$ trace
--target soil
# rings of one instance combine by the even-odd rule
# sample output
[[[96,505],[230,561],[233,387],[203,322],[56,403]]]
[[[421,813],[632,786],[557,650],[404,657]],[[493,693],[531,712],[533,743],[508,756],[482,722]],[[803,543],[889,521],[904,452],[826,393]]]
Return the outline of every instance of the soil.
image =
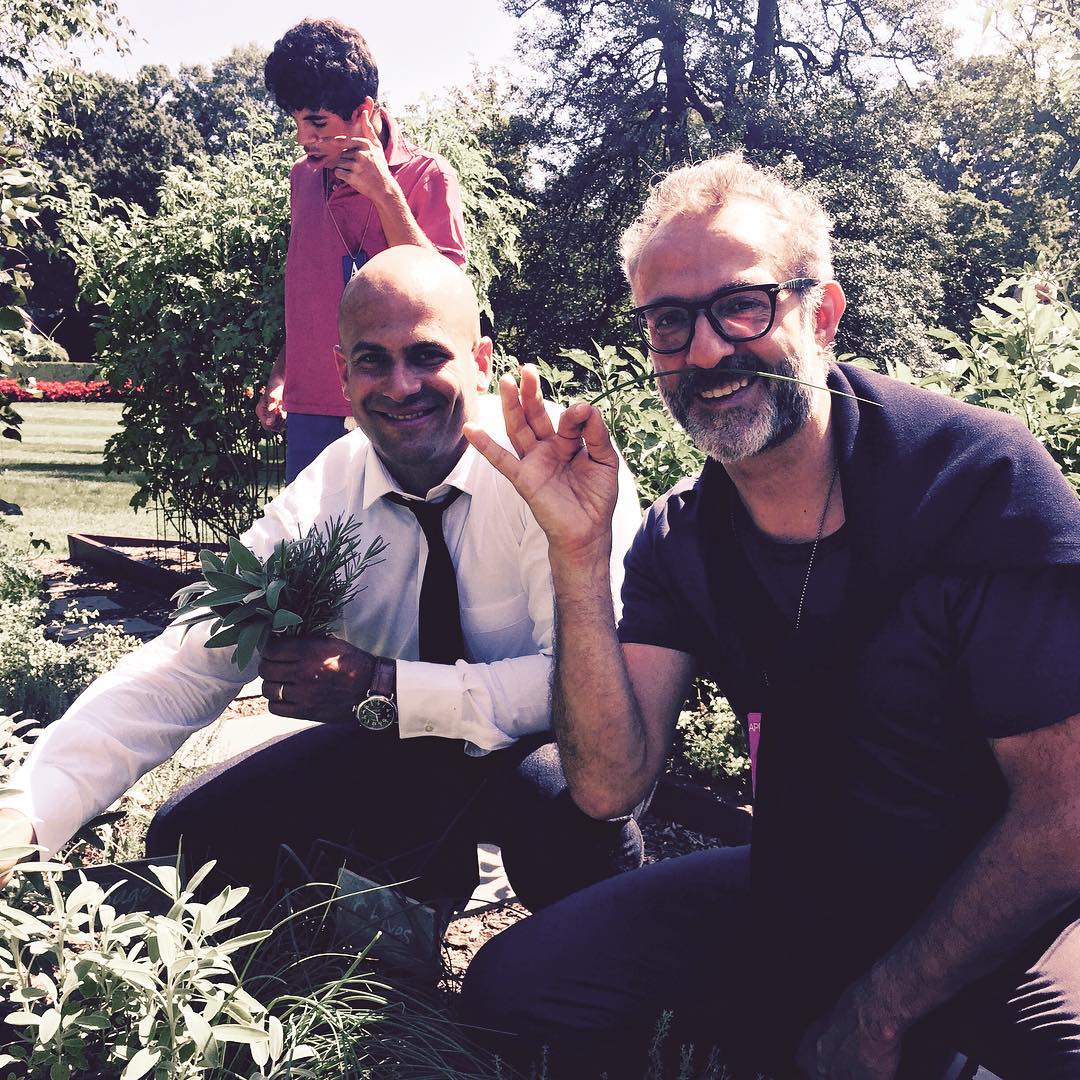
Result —
[[[49,600],[61,598],[75,600],[90,596],[104,595],[119,605],[124,616],[141,618],[164,627],[174,606],[166,595],[130,582],[113,581],[95,566],[82,566],[54,553],[48,553],[35,559],[35,565],[44,577]]]
[[[121,611],[111,613],[110,618],[137,617],[164,627],[174,606],[165,594],[132,582],[116,582],[96,567],[79,565],[50,552],[35,561],[44,578],[49,599],[78,599],[90,596],[106,596],[120,607]],[[444,953],[450,990],[459,981],[472,957],[484,942],[499,932],[528,915],[527,909],[511,902],[451,922],[445,937]],[[641,825],[645,846],[645,862],[650,863],[717,846],[725,841],[674,823],[647,816]],[[266,707],[261,697],[233,702],[229,711],[236,716],[259,713]],[[147,548],[147,554],[158,554]],[[183,569],[190,570],[190,562]]]

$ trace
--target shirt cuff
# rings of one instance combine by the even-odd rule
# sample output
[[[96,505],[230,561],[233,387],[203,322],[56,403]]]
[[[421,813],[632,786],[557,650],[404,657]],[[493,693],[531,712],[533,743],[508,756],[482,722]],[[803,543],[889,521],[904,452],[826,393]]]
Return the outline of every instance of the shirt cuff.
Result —
[[[470,665],[464,660],[453,665],[435,664],[416,661],[398,661],[396,685],[399,735],[403,738],[430,736],[464,740],[483,750],[494,750],[512,745],[515,739],[487,724],[478,724],[466,707],[465,675]]]

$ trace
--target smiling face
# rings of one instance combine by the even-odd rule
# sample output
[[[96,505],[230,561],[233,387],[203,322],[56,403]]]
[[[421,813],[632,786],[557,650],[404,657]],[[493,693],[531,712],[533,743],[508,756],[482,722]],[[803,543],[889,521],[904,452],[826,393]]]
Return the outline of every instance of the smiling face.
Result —
[[[477,396],[487,387],[491,352],[491,340],[480,337],[475,298],[464,274],[444,257],[420,248],[391,248],[372,259],[352,281],[343,300],[340,324],[341,348],[337,355],[343,390],[358,426],[365,432],[395,480],[410,494],[422,495],[446,478],[467,447],[461,425],[475,417]]]
[[[835,311],[835,294],[828,286],[816,316],[804,316],[798,294],[783,290],[777,298],[775,323],[769,333],[754,341],[734,344],[724,341],[699,312],[689,348],[674,355],[652,354],[656,371],[683,373],[658,380],[659,391],[675,418],[704,452],[722,463],[732,463],[779,446],[803,427],[816,403],[815,392],[797,384],[736,373],[732,369],[770,372],[823,385],[826,367],[825,348],[831,341],[842,306],[842,292],[840,311]],[[660,226],[645,246],[631,284],[636,307],[668,300],[699,301],[730,285],[779,283],[792,276],[783,261],[784,228],[772,210],[756,199],[739,198],[706,215],[671,218]]]
[[[375,109],[371,98],[367,98],[362,105],[357,108],[348,120],[331,111],[325,110],[301,109],[291,113],[296,127],[295,139],[305,153],[308,164],[320,168],[332,168],[351,145],[345,137],[361,136],[361,119],[366,110],[369,118]]]

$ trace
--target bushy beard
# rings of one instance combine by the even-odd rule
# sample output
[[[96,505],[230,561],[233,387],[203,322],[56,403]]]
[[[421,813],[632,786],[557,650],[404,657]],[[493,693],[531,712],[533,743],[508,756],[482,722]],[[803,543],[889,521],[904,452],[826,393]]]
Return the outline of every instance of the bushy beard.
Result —
[[[794,378],[805,378],[805,363],[798,358],[784,356],[771,365],[751,353],[733,354],[723,365],[712,368],[687,368],[681,375],[658,379],[660,395],[675,419],[687,432],[696,446],[711,458],[722,464],[734,463],[779,445],[799,431],[810,415],[813,390],[802,384],[767,378],[761,380],[763,393],[756,403],[732,407],[720,414],[700,408],[697,394],[731,381],[731,370],[772,373]]]

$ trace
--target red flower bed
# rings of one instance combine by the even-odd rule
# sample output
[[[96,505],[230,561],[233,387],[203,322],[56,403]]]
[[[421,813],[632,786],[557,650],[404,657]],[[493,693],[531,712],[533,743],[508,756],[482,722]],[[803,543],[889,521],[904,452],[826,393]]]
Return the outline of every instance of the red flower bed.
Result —
[[[71,380],[64,382],[41,380],[23,382],[9,378],[0,379],[0,394],[9,400],[22,402],[39,400],[67,402],[74,401],[88,401],[97,402],[122,400],[122,392],[115,389],[106,381],[89,381]],[[131,387],[125,386],[125,393]]]

